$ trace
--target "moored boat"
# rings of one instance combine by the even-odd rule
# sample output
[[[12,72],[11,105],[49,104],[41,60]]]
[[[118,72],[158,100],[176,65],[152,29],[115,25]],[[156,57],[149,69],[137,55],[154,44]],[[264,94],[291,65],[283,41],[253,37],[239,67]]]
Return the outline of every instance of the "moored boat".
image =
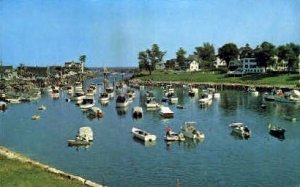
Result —
[[[40,116],[38,115],[33,115],[32,118],[32,120],[39,120],[40,118]]]
[[[192,139],[196,139],[200,140],[205,138],[205,137],[204,133],[197,130],[195,126],[196,126],[196,122],[185,122],[184,126],[181,129],[181,131],[185,137]]]
[[[84,97],[79,107],[82,109],[87,109],[93,107],[95,104],[95,100],[93,96],[87,96],[85,97]]]
[[[155,136],[157,135],[151,134],[149,132],[133,127],[131,133],[132,131],[133,136],[141,140],[146,142],[150,142],[155,141],[157,137]]]
[[[121,95],[119,95],[116,100],[116,107],[119,108],[127,107],[129,105],[129,101],[128,100],[125,96]]]
[[[166,131],[166,136],[163,138],[167,141],[184,141],[185,139],[185,138],[182,132],[177,133],[172,131],[169,127],[166,129],[167,133]]]
[[[104,104],[109,102],[109,97],[108,93],[104,92],[102,92],[101,94],[100,92],[99,101]]]
[[[278,126],[277,126],[270,124],[268,125],[269,133],[269,134],[281,140],[285,139],[285,135],[284,135],[286,130],[285,129]]]
[[[142,107],[137,106],[132,109],[132,114],[134,118],[141,118],[143,115],[143,111]]]
[[[98,107],[94,106],[90,108],[89,107],[88,112],[90,117],[94,117],[101,118],[103,117],[103,111]]]
[[[232,123],[228,126],[231,127],[233,133],[235,133],[240,136],[245,137],[250,137],[251,133],[251,131],[247,126],[240,122],[236,122]]]
[[[69,140],[67,141],[69,146],[75,146],[86,145],[90,145],[93,140],[93,132],[91,128],[89,127],[80,127],[78,133],[75,138],[74,140]]]
[[[0,110],[5,111],[7,108],[7,103],[3,101],[0,101]]]
[[[42,110],[46,110],[46,106],[42,105],[37,109]]]
[[[174,113],[170,108],[165,106],[161,106],[160,109],[160,115],[165,118],[173,118],[174,117]]]

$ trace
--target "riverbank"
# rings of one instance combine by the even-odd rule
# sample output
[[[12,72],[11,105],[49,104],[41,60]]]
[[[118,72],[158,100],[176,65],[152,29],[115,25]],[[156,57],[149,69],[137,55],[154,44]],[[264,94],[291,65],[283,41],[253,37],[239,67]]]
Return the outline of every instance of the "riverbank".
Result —
[[[213,87],[220,90],[224,89],[228,89],[245,90],[250,86],[255,86],[258,91],[269,91],[274,87],[286,90],[294,89],[298,83],[299,78],[299,74],[272,74],[246,75],[242,77],[227,77],[226,75],[219,72],[178,72],[168,71],[166,72],[156,71],[149,75],[144,73],[140,74],[134,78],[129,81],[132,85],[159,86],[166,84],[172,84],[180,86],[190,84],[197,87]]]
[[[75,187],[87,186],[92,187],[102,187],[102,185],[93,182],[85,179],[81,177],[66,173],[62,171],[38,162],[30,159],[22,155],[12,151],[4,147],[0,146],[0,166],[1,164],[0,173],[0,186],[46,186]]]

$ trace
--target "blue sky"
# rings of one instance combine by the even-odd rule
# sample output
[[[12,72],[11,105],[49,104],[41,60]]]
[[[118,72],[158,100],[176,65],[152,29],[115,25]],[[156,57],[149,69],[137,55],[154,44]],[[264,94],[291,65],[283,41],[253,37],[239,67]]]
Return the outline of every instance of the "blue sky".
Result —
[[[268,41],[276,45],[292,42],[300,44],[300,0],[183,0],[63,0],[0,0],[0,57],[5,65],[12,65],[17,66],[21,63],[34,66],[63,65],[65,61],[77,60],[81,54],[87,55],[86,65],[90,67],[117,66],[138,66],[137,55],[139,51],[150,48],[153,43],[157,43],[163,51],[168,51],[164,59],[175,58],[177,49],[183,47],[189,54],[193,53],[195,46],[201,46],[205,41],[213,44],[216,50],[227,42],[234,42],[240,47],[248,43],[251,47],[255,47],[264,41]]]

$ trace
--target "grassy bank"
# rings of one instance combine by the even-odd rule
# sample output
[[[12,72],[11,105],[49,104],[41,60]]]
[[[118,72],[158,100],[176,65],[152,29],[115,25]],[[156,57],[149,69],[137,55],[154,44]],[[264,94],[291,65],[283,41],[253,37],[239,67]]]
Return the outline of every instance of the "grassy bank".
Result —
[[[261,85],[284,86],[296,86],[299,82],[300,79],[299,74],[289,74],[271,73],[259,74],[245,75],[241,77],[229,77],[225,75],[227,74],[216,72],[182,72],[164,71],[166,72],[158,71],[154,71],[150,76],[148,72],[143,72],[139,75],[141,80],[165,81],[171,81],[194,82],[203,82],[208,83],[206,82],[215,83],[234,83],[252,85]]]
[[[85,186],[77,181],[73,180],[68,180],[47,172],[39,168],[28,163],[23,163],[17,160],[12,159],[8,159],[8,158],[0,154],[0,186],[7,187],[41,187],[39,186],[48,187],[54,187],[58,186],[63,187],[82,187]]]

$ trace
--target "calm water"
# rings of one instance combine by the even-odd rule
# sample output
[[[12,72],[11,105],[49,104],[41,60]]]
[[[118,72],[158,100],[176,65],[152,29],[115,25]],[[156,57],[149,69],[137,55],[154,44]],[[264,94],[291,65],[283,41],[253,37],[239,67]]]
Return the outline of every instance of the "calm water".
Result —
[[[244,92],[236,91],[221,91],[221,99],[213,101],[212,105],[206,108],[199,107],[197,98],[189,98],[182,89],[176,89],[180,104],[184,105],[186,109],[177,109],[175,104],[169,106],[175,113],[175,117],[169,120],[163,119],[159,116],[159,111],[147,111],[145,107],[143,119],[134,120],[131,116],[131,111],[134,106],[144,106],[144,92],[137,91],[135,100],[130,105],[127,111],[118,111],[115,107],[115,100],[111,100],[107,106],[101,106],[104,112],[104,118],[91,120],[74,103],[65,101],[67,95],[62,92],[59,100],[54,100],[46,94],[37,102],[10,105],[8,111],[0,113],[0,144],[42,162],[71,173],[111,186],[175,186],[177,178],[182,186],[300,186],[300,121],[293,122],[286,120],[283,116],[292,116],[300,119],[300,107],[296,105],[268,102],[266,109],[261,109],[260,105],[262,100],[261,95],[256,97]],[[165,126],[170,125],[174,131],[178,131],[185,121],[196,121],[199,129],[205,133],[206,137],[203,142],[195,142],[189,141],[181,143],[175,142],[169,145],[163,140]],[[94,133],[94,143],[89,149],[68,147],[66,141],[73,138],[81,126],[91,126]],[[157,135],[159,140],[154,144],[146,145],[132,138],[130,131],[133,126],[144,129]],[[228,123],[239,121],[246,123],[252,131],[252,136],[247,140],[242,140],[232,135]],[[280,125],[287,129],[285,141],[281,141],[269,135],[267,127],[269,122]],[[159,99],[163,96],[161,88],[151,88]],[[35,114],[41,115],[41,119],[33,122],[30,117]],[[47,111],[38,111],[38,107],[42,104],[46,105]],[[100,81],[95,79],[90,82]]]

